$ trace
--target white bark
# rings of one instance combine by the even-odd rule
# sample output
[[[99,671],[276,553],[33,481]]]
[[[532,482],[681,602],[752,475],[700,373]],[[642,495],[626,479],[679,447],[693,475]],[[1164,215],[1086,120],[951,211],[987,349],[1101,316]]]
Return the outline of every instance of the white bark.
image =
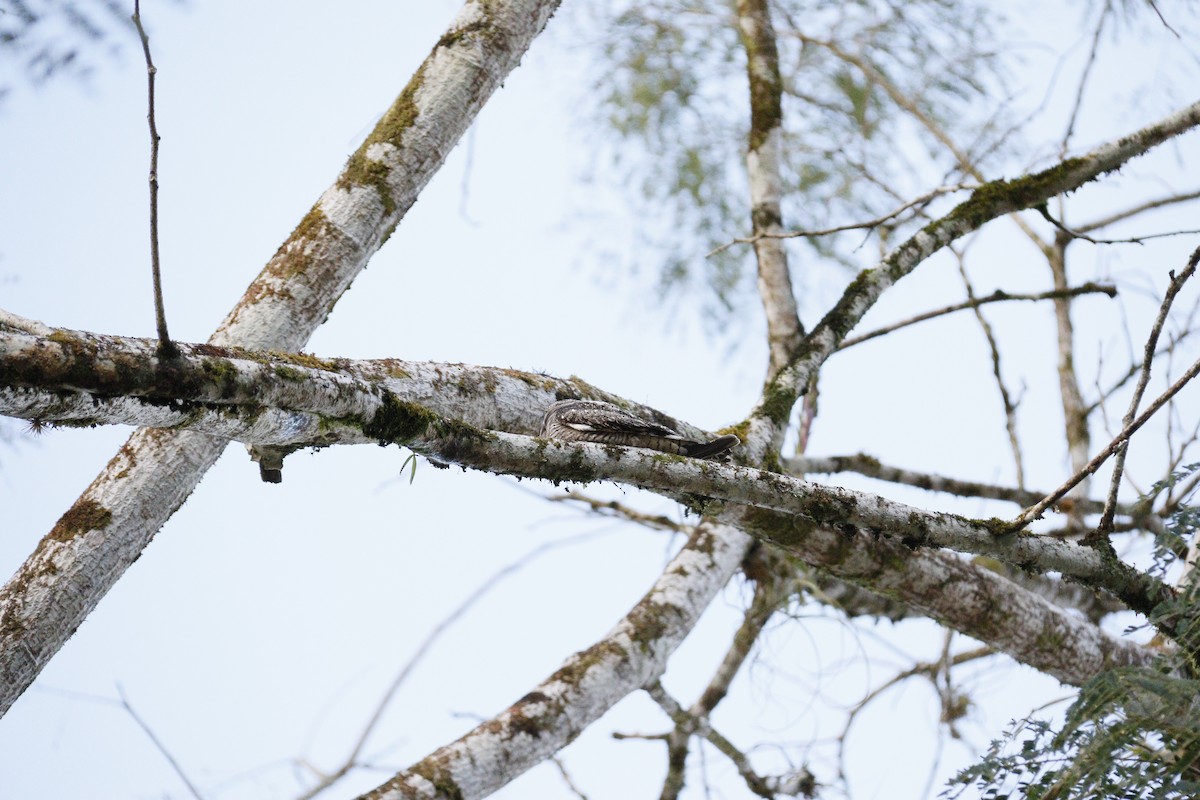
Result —
[[[990,571],[929,550],[940,547],[996,557],[1016,566],[1041,572],[1055,571],[1113,593],[1144,613],[1166,592],[1155,580],[1083,546],[1025,534],[998,535],[992,526],[953,515],[930,512],[865,493],[811,483],[791,476],[629,448],[540,440],[495,429],[531,430],[541,410],[555,395],[550,386],[535,388],[525,376],[482,368],[409,362],[337,362],[341,374],[288,361],[288,356],[224,358],[201,346],[182,344],[172,380],[195,386],[203,405],[184,406],[167,422],[260,444],[328,444],[336,442],[396,441],[431,457],[489,471],[558,480],[589,481],[615,479],[676,496],[687,493],[706,510],[832,574],[897,599],[1065,681],[1082,682],[1099,666],[1143,658],[1138,648],[1106,638],[1094,626]],[[40,354],[64,373],[90,375],[98,386],[111,386],[103,368],[84,368],[66,349],[81,357],[92,351],[93,339],[59,332],[50,340],[23,334],[0,334],[0,361],[12,376],[36,372],[11,354]],[[143,402],[148,416],[131,421],[149,425],[162,415],[167,394],[156,397],[151,384],[136,389],[145,400],[80,397],[81,407],[93,420],[114,402],[123,413]],[[129,340],[124,352],[114,345],[126,341],[106,336],[113,379],[139,373],[128,352],[153,362],[154,340]],[[0,411],[12,414],[21,403],[26,416],[49,418],[49,409],[29,409],[30,389],[0,389]],[[492,390],[472,396],[441,390],[450,385],[487,384]],[[1071,646],[1043,647],[1045,630]],[[65,403],[58,391],[44,394],[47,403]],[[277,402],[290,404],[264,414],[262,405]],[[153,379],[161,373],[153,366],[140,371]],[[237,404],[250,402],[251,410],[236,413]],[[523,409],[510,419],[508,409]]]
[[[410,207],[483,104],[515,65],[558,6],[558,0],[468,0],[448,31],[336,181],[278,251],[211,339],[214,344],[236,344],[263,349],[294,350],[302,346]],[[0,593],[0,715],[9,708],[189,494],[223,450],[226,441],[195,434],[137,431],[59,522]]]
[[[694,626],[700,615],[741,564],[751,539],[733,528],[707,523],[701,524],[686,547],[672,560],[654,586],[603,640],[569,658],[562,668],[497,717],[483,723],[457,741],[443,747],[362,797],[371,800],[447,797],[469,800],[485,797],[563,748],[624,696],[657,680],[665,670],[667,659]]]
[[[995,181],[981,187],[949,214],[930,224],[893,250],[874,268],[862,272],[836,305],[807,337],[798,357],[779,373],[770,390],[752,415],[750,435],[763,428],[770,428],[785,407],[789,410],[814,373],[837,348],[849,332],[887,289],[934,253],[991,220],[1018,210],[1032,207],[1118,168],[1131,159],[1200,124],[1200,101],[1136,131],[1100,146],[1085,155],[1070,159],[1041,172],[1010,181]]]

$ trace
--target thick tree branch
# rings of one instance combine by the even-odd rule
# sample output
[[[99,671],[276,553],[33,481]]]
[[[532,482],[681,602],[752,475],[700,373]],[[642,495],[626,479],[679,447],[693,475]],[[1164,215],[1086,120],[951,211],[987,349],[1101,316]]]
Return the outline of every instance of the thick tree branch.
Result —
[[[738,30],[747,58],[751,114],[749,143],[746,158],[751,198],[751,217],[755,240],[753,245],[757,263],[758,291],[766,315],[769,358],[765,381],[770,382],[795,355],[804,333],[798,314],[784,243],[779,239],[765,236],[782,234],[782,83],[775,35],[767,0],[738,0],[736,7]],[[784,418],[767,436],[748,440],[746,444],[753,460],[779,450],[787,424]]]
[[[1144,614],[1162,598],[1163,586],[1125,565],[1108,561],[1089,548],[1052,539],[1007,533],[1004,524],[929,512],[869,494],[815,484],[781,474],[628,448],[539,440],[501,430],[533,431],[541,406],[528,406],[531,386],[510,377],[509,389],[527,398],[524,417],[509,419],[497,404],[515,400],[493,383],[490,400],[480,401],[469,415],[456,413],[460,407],[420,376],[439,375],[441,366],[408,362],[366,362],[378,372],[369,380],[328,369],[339,365],[305,356],[241,357],[203,345],[180,345],[181,355],[165,366],[152,357],[139,372],[113,354],[106,368],[102,359],[87,360],[86,340],[72,340],[74,358],[61,355],[68,345],[23,334],[0,334],[0,384],[18,387],[0,389],[0,412],[53,422],[50,407],[31,406],[31,397],[50,403],[65,403],[79,381],[90,380],[95,394],[73,392],[92,422],[112,422],[102,416],[111,410],[145,414],[119,420],[144,425],[170,425],[254,444],[303,446],[377,441],[401,444],[430,457],[498,473],[583,482],[613,479],[676,495],[696,494],[695,504],[708,510],[712,499],[805,518],[806,524],[871,530],[903,542],[908,547],[942,547],[997,558],[1022,568],[1061,572],[1094,587],[1107,589]],[[41,396],[24,389],[46,361],[74,380],[42,387]],[[141,386],[139,398],[111,397],[111,391],[133,375],[154,383]],[[18,355],[6,354],[5,343],[16,343]],[[56,356],[40,360],[32,356],[47,350]],[[187,401],[179,401],[181,387],[188,387]],[[327,368],[304,365],[306,359]]]
[[[628,693],[655,682],[665,669],[667,660],[715,596],[735,572],[747,550],[750,539],[731,529],[707,523],[700,525],[681,553],[670,563],[653,588],[603,640],[570,658],[558,671],[499,716],[484,723],[455,742],[441,748],[361,798],[368,800],[451,797],[467,800],[485,797],[533,766],[557,752]]]
[[[1045,170],[1010,181],[1002,179],[985,184],[943,218],[937,219],[888,254],[877,267],[861,272],[836,305],[806,338],[797,357],[777,376],[749,420],[747,436],[762,426],[773,426],[790,415],[791,409],[815,372],[834,351],[886,290],[934,253],[999,216],[1039,205],[1055,195],[1077,188],[1154,147],[1200,124],[1200,103],[1195,103],[1161,120],[1097,148],[1085,155],[1067,160]]]
[[[469,0],[401,94],[340,174],[270,261],[211,339],[213,344],[293,351],[301,347],[400,221],[478,111],[516,64],[558,6],[558,0]],[[150,541],[153,535],[183,502],[224,448],[225,442],[196,434],[141,430],[130,439],[0,593],[0,714],[7,710]]]

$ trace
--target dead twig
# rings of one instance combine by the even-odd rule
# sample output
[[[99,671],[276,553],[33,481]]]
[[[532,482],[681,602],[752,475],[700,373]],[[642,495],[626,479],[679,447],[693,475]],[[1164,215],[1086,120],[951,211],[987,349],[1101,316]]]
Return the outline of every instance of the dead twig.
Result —
[[[1185,373],[1150,405],[1140,416],[1127,426],[1099,453],[1082,469],[1069,479],[1054,492],[1024,511],[1007,526],[1007,532],[1015,532],[1023,528],[1033,520],[1039,518],[1046,509],[1057,502],[1077,484],[1091,475],[1126,441],[1187,384],[1200,373],[1200,360],[1197,360]]]
[[[1162,329],[1175,298],[1187,280],[1193,276],[1200,258],[1200,248],[1196,248],[1189,260],[1186,269],[1176,277],[1173,270],[1170,274],[1171,279],[1144,348],[1143,365],[1127,411],[1121,423],[1127,427],[1132,421],[1149,381],[1153,357]],[[1112,475],[1105,507],[1101,520],[1095,532],[1096,537],[1107,540],[1108,533],[1112,530],[1118,492],[1124,470],[1125,459],[1129,444],[1127,439],[1116,451]]]
[[[129,715],[148,737],[156,748],[168,762],[192,795],[198,800],[203,800],[203,796],[189,778],[179,763],[152,729],[136,711],[128,699],[121,685],[117,684],[116,688],[120,699],[120,703]]]
[[[938,317],[996,302],[1015,301],[1036,301],[1067,298],[1097,293],[1104,294],[1114,299],[1117,295],[1117,287],[1089,282],[1080,286],[1029,294],[1013,294],[997,289],[992,294],[982,297],[973,297],[965,301],[938,309],[932,310],[855,337],[849,337],[840,344],[840,351],[909,326]]]
[[[148,36],[142,24],[140,13],[140,0],[135,0],[132,19],[139,35],[147,67],[148,85],[148,111],[147,116],[151,142],[149,181],[150,195],[150,233],[152,277],[157,334],[159,339],[158,352],[161,358],[171,358],[179,352],[169,337],[164,307],[161,278],[158,226],[158,159],[160,136],[157,130],[155,108],[155,80],[157,69],[152,60]]]
[[[799,230],[784,232],[762,232],[749,237],[736,238],[710,251],[706,257],[712,257],[738,244],[754,244],[764,239],[815,238],[843,232],[876,228],[893,220],[908,210],[926,205],[941,195],[979,188],[975,183],[959,183],[935,188],[906,202],[894,210],[875,218],[861,222],[849,223],[825,229],[811,230]]]

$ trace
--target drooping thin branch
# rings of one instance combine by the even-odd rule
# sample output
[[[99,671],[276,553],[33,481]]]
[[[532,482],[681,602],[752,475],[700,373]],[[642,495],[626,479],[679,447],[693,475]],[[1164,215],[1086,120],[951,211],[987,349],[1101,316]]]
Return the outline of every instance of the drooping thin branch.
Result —
[[[1005,425],[1014,462],[1016,483],[1018,487],[1023,489],[1025,485],[1025,473],[1023,455],[1017,429],[1017,411],[1018,401],[1014,401],[1004,378],[1001,362],[1001,353],[994,331],[982,311],[966,268],[963,254],[955,248],[950,248],[956,258],[959,270],[968,299],[974,301],[973,311],[989,349],[993,375],[1001,398],[1004,412]]]
[[[826,236],[841,232],[875,228],[891,221],[906,211],[916,207],[924,206],[939,196],[965,190],[973,190],[979,187],[976,183],[959,183],[951,185],[937,187],[904,203],[896,209],[873,219],[862,222],[850,223],[820,230],[797,230],[774,233],[770,232],[761,232],[749,237],[737,238],[710,251],[706,257],[712,257],[737,244],[753,244],[765,238],[814,238]]]
[[[963,310],[976,308],[991,303],[1013,301],[1039,301],[1051,299],[1069,298],[1099,293],[1114,299],[1117,295],[1117,287],[1089,282],[1080,286],[1029,294],[1010,293],[997,289],[992,294],[982,297],[973,296],[966,301],[919,314],[858,336],[849,337],[841,343],[839,350],[844,350],[848,348],[915,324]]]
[[[1051,215],[1044,204],[1037,208],[1042,217],[1057,229],[1069,238],[1083,240],[1093,244],[1142,244],[1147,241],[1162,238],[1184,235],[1194,235],[1200,232],[1196,229],[1179,230],[1117,239],[1097,239],[1069,227]]]
[[[143,26],[140,13],[140,0],[135,0],[132,18],[140,38],[147,69],[148,87],[147,116],[151,143],[149,181],[150,199],[149,220],[154,308],[160,357],[171,358],[177,353],[169,336],[165,314],[162,289],[158,221],[158,161],[160,137],[156,124],[155,101],[155,81],[157,69],[152,60],[148,36]]]
[[[568,489],[567,493],[544,496],[546,500],[553,502],[574,502],[587,506],[591,512],[605,517],[616,518],[636,523],[651,528],[679,533],[687,533],[692,526],[686,526],[664,515],[647,514],[614,500],[602,500],[592,497],[577,489]]]
[[[122,686],[118,682],[117,689],[121,705],[152,742],[156,749],[161,753],[184,784],[192,796],[198,800],[204,800],[202,795],[190,779],[179,763],[154,731],[138,713],[130,702]]]
[[[331,786],[360,764],[360,756],[372,734],[397,693],[416,667],[426,656],[440,637],[456,623],[500,582],[529,565],[531,561],[552,550],[580,543],[580,540],[594,538],[594,533],[567,539],[543,543],[496,572],[481,584],[448,615],[435,625],[413,652],[408,661],[399,671],[381,697],[368,721],[363,727],[350,751],[339,766],[331,772],[322,775],[321,780],[301,795],[297,800],[310,800]]]
[[[1161,332],[1175,298],[1187,280],[1193,276],[1200,261],[1200,247],[1192,253],[1184,271],[1177,276],[1172,270],[1170,274],[1171,279],[1143,350],[1143,366],[1133,392],[1128,409],[1122,420],[1123,427],[1128,427],[1132,422],[1149,381],[1153,358]],[[1107,534],[1111,531],[1116,510],[1117,497],[1124,471],[1124,464],[1130,442],[1127,438],[1116,450],[1106,505],[1096,534],[1107,539]]]
[[[1186,202],[1200,198],[1200,190],[1177,194],[1142,203],[1086,224],[1075,227],[1074,233],[1085,233],[1103,228],[1153,209],[1175,204]]]
[[[1081,470],[1069,479],[1055,491],[1024,511],[1010,523],[1009,529],[1014,531],[1019,530],[1040,517],[1045,510],[1065,496],[1072,488],[1091,475],[1163,406],[1194,378],[1200,373],[1200,360],[1197,360],[1183,375],[1162,394],[1140,415],[1123,429],[1116,437]]]

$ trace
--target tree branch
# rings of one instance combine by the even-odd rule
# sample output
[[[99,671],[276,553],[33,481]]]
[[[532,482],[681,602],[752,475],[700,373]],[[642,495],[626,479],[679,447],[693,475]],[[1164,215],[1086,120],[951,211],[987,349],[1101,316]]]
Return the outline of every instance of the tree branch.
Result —
[[[415,797],[454,797],[466,800],[485,797],[561,749],[628,693],[656,681],[663,672],[668,658],[737,568],[749,547],[749,538],[731,528],[707,523],[700,525],[685,548],[672,560],[652,589],[603,640],[569,658],[564,666],[504,712],[408,768],[374,790],[362,795],[362,800],[397,800]]]
[[[694,505],[706,509],[710,498],[803,517],[811,524],[879,531],[911,547],[943,547],[998,558],[1019,567],[1061,572],[1098,588],[1106,588],[1144,614],[1161,598],[1162,586],[1123,564],[1107,562],[1091,549],[1040,537],[1004,535],[1005,525],[928,512],[871,495],[811,483],[781,474],[678,457],[631,448],[547,441],[496,430],[505,428],[532,431],[541,406],[525,407],[527,416],[517,423],[498,414],[499,386],[471,417],[473,421],[496,420],[491,430],[472,422],[454,420],[456,406],[444,400],[445,393],[426,394],[430,386],[420,377],[388,375],[366,380],[299,363],[313,357],[293,357],[282,370],[277,362],[233,358],[206,345],[181,345],[181,356],[163,370],[153,362],[142,369],[102,369],[99,361],[85,362],[87,339],[74,342],[74,358],[25,359],[4,355],[4,344],[16,341],[19,353],[41,352],[40,340],[25,334],[0,334],[1,384],[19,385],[38,375],[37,365],[49,360],[62,374],[89,377],[101,386],[95,395],[73,392],[71,384],[42,386],[46,403],[65,403],[73,393],[94,424],[113,408],[122,413],[142,413],[119,421],[189,429],[254,444],[303,446],[376,441],[400,444],[435,459],[498,473],[583,482],[612,479],[659,490],[671,496],[691,492]],[[0,412],[53,422],[50,407],[30,407],[29,389],[0,388]],[[133,399],[105,393],[132,376],[154,382]],[[530,398],[529,386],[510,376],[510,389]],[[179,401],[179,386],[191,386],[198,400]],[[410,365],[417,376],[436,374],[435,365]],[[44,350],[67,350],[68,344],[51,341]]]
[[[877,267],[862,271],[835,306],[806,338],[797,357],[772,381],[762,403],[751,413],[747,434],[763,426],[772,426],[789,416],[792,407],[813,374],[885,291],[934,253],[995,218],[1020,210],[1037,206],[1057,194],[1074,189],[1200,123],[1200,103],[1195,103],[1150,125],[1097,148],[1085,155],[1067,160],[1045,170],[1010,181],[1000,180],[987,183],[945,216],[933,222],[888,254]]]
[[[162,290],[158,227],[158,160],[160,137],[157,130],[155,108],[155,80],[157,69],[152,60],[148,36],[141,21],[139,0],[135,0],[132,18],[140,38],[147,69],[148,91],[147,117],[151,143],[149,181],[150,201],[149,218],[153,295],[156,324],[160,353],[163,358],[169,358],[176,353],[169,336],[165,314]]]
[[[279,249],[211,339],[213,344],[293,351],[300,348],[406,213],[478,111],[512,69],[558,5],[559,0],[469,0],[413,78],[338,177]],[[149,542],[161,525],[177,510],[224,448],[225,442],[191,433],[136,432],[60,521],[56,531],[69,530],[70,536],[48,535],[0,593],[0,714],[7,710]],[[96,507],[109,510],[101,518],[87,513]]]
[[[799,319],[785,246],[778,238],[764,238],[758,235],[780,234],[782,230],[782,83],[777,46],[767,0],[738,0],[736,7],[738,30],[747,58],[751,111],[749,144],[746,159],[751,197],[751,219],[756,240],[753,245],[757,263],[758,289],[767,321],[769,356],[766,380],[770,381],[794,356],[804,333]],[[783,419],[765,440],[748,442],[749,451],[778,452],[787,424]]]
[[[1038,301],[1050,299],[1062,299],[1076,297],[1088,294],[1100,293],[1114,299],[1117,295],[1117,287],[1089,282],[1077,287],[1069,287],[1031,294],[1010,293],[997,289],[992,294],[982,297],[973,297],[964,302],[929,311],[855,337],[847,337],[837,349],[843,350],[918,323],[963,310],[976,308],[990,303],[1010,301]]]

